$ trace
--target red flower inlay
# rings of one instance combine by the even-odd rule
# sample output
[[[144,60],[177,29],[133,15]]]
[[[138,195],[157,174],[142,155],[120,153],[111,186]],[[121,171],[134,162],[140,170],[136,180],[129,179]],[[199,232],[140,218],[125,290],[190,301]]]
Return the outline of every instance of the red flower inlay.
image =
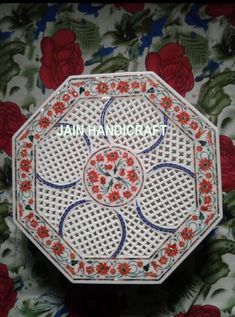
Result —
[[[99,191],[99,186],[95,185],[97,186],[92,186],[92,192],[94,193],[98,193]]]
[[[100,82],[97,86],[96,88],[99,93],[104,94],[108,92],[108,85],[104,82]]]
[[[64,103],[60,102],[56,102],[53,106],[53,110],[54,110],[56,114],[63,113],[65,111],[65,107]]]
[[[199,166],[202,171],[205,171],[211,168],[212,164],[212,161],[208,159],[204,158],[205,159],[201,159],[199,163]]]
[[[101,184],[105,184],[106,183],[106,179],[103,175],[101,178],[100,176],[100,180]]]
[[[193,236],[193,232],[192,228],[184,228],[181,233],[182,238],[185,240],[191,240]]]
[[[134,162],[135,161],[131,158],[128,158],[127,161],[127,165],[129,166],[133,166]]]
[[[112,170],[113,166],[111,164],[107,164],[106,166],[105,164],[105,169],[108,170]]]
[[[131,272],[131,268],[129,264],[127,263],[120,263],[118,266],[118,270],[121,275],[126,276]]]
[[[130,181],[132,182],[136,182],[138,179],[138,175],[135,170],[130,170],[132,171],[128,171],[128,176],[127,176]]]
[[[201,193],[205,193],[206,194],[211,192],[212,188],[212,183],[209,181],[204,179],[200,182],[199,187],[199,189]]]
[[[97,172],[93,170],[94,171],[90,171],[88,174],[89,180],[94,183],[95,182],[98,180],[98,173]]]
[[[132,195],[133,194],[129,191],[125,191],[123,194],[125,198],[130,198]]]
[[[116,162],[119,157],[117,151],[113,151],[115,152],[110,152],[107,156],[107,160],[110,162]]]
[[[31,168],[31,164],[30,160],[26,159],[23,159],[20,163],[20,167],[22,171],[29,172],[30,168]]]
[[[64,251],[64,245],[59,242],[55,243],[54,243],[52,247],[53,253],[56,255],[61,255]]]
[[[168,97],[163,97],[161,100],[160,106],[167,110],[169,110],[172,106],[172,98]]]
[[[128,82],[124,81],[120,81],[117,86],[117,90],[121,91],[120,92],[120,93],[124,93],[129,91],[129,86]]]
[[[120,195],[118,191],[113,191],[108,194],[108,199],[111,201],[109,202],[113,202],[116,201],[120,199]]]
[[[165,264],[167,263],[167,258],[165,256],[161,256],[159,260],[160,264],[164,265]]]
[[[96,267],[96,270],[98,274],[103,275],[107,275],[108,272],[110,268],[104,261],[103,263],[99,263]]]
[[[95,269],[94,271],[94,267],[90,266],[87,266],[86,269],[87,274],[89,274],[89,275],[94,273]]]
[[[48,127],[50,123],[50,119],[47,117],[44,117],[40,118],[38,122],[40,127],[43,128],[47,128]]]
[[[43,239],[49,236],[49,232],[46,226],[40,226],[37,230],[37,235],[41,238]]]
[[[99,162],[104,161],[104,156],[102,154],[99,154],[96,156],[96,160]]]
[[[185,111],[180,112],[177,116],[178,120],[181,124],[187,124],[189,122],[190,118],[189,114]]]
[[[166,246],[165,253],[169,256],[176,256],[178,253],[178,248],[176,244],[175,243],[173,244],[169,244]]]
[[[26,192],[30,190],[31,190],[32,186],[31,182],[26,180],[24,181],[22,181],[20,187],[21,191]]]

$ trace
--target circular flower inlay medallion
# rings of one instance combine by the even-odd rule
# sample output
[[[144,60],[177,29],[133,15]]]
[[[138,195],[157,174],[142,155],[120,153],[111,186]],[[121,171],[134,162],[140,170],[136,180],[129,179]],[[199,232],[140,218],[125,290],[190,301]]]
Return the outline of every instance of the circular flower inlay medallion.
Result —
[[[138,159],[128,150],[118,147],[107,147],[95,152],[89,159],[85,167],[84,174],[83,176],[86,189],[90,196],[98,203],[111,207],[115,207],[124,205],[130,202],[140,191],[142,187],[144,177],[143,176],[143,169]]]

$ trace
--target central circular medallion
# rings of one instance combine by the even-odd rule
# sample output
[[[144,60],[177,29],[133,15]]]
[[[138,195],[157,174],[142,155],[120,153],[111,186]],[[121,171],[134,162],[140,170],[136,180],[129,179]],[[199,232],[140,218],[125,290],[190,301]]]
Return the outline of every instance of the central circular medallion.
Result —
[[[115,146],[113,147],[107,147],[99,150],[92,154],[85,167],[83,177],[86,190],[93,199],[100,204],[111,207],[116,207],[125,205],[135,198],[142,188],[144,177],[143,169],[139,161],[135,155],[128,150]]]

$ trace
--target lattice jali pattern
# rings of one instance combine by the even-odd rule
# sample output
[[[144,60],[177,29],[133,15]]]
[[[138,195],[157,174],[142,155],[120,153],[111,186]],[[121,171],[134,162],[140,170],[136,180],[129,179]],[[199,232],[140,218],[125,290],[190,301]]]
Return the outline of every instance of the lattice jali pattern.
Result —
[[[110,99],[104,98],[103,100],[95,98],[90,98],[92,99],[82,99],[77,103],[73,106],[69,113],[62,118],[61,122],[71,123],[82,126],[82,125],[86,126],[90,125],[91,126],[97,126],[99,123],[100,115],[105,103]]]
[[[154,149],[150,152],[141,154],[139,156],[142,160],[144,166],[147,171],[151,169],[155,165],[159,163],[166,162],[174,162],[186,166],[193,171],[195,170],[194,163],[194,152],[193,141],[187,136],[169,120],[168,120],[166,133],[160,144]]]
[[[68,183],[73,182],[79,180],[81,176],[81,172],[89,153],[89,149],[86,143],[84,138],[81,136],[75,136],[70,135],[60,136],[60,127],[54,127],[47,136],[37,147],[36,155],[37,157],[37,173],[46,180],[53,183],[58,184]]]
[[[85,257],[111,257],[118,249],[118,247],[121,242],[123,233],[121,225],[117,214],[108,208],[101,208],[98,206],[91,204],[85,204],[87,205],[75,207],[64,221],[64,237],[68,243],[70,243],[79,253]]]
[[[124,98],[114,99],[109,107],[105,116],[105,124],[110,126],[119,125],[123,126],[134,125],[136,126],[139,125],[143,127],[143,133],[145,130],[146,126],[152,127],[154,125],[158,125],[160,126],[164,124],[163,116],[161,112],[152,106],[152,105],[147,99],[143,97],[135,98]],[[109,136],[115,144],[126,146],[130,148],[134,151],[140,151],[151,146],[161,135],[161,126],[158,131],[156,128],[156,135],[149,134],[143,135],[125,135]]]
[[[67,207],[71,205],[75,201],[88,198],[81,184],[77,184],[73,188],[61,189],[57,189],[49,187],[37,180],[36,186],[37,194],[37,210],[40,215],[52,226],[50,227],[56,228],[56,231],[59,231],[59,224],[62,216]]]
[[[155,225],[167,228],[176,228],[192,211],[196,210],[195,193],[195,182],[194,178],[183,171],[172,168],[161,168],[156,171],[146,179],[144,188],[141,193],[139,201],[141,210],[143,217]]]
[[[127,234],[125,243],[118,257],[119,258],[127,258],[125,257],[137,258],[141,257],[146,258],[150,257],[157,249],[169,236],[169,233],[161,232],[153,229],[145,224],[141,219],[138,214],[136,210],[136,206],[134,205],[126,206],[120,209],[121,214],[125,220]]]

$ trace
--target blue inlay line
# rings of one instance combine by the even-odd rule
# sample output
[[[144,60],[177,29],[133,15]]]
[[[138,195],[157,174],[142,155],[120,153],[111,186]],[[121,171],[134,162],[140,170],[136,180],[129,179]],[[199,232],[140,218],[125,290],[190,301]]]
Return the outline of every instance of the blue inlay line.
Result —
[[[76,185],[80,180],[80,179],[76,181],[66,184],[55,184],[44,179],[38,174],[37,173],[36,177],[39,181],[45,185],[47,185],[49,187],[57,189],[65,189],[70,188]]]
[[[84,205],[82,204],[90,203],[90,201],[88,200],[82,199],[84,200],[81,200],[77,201],[72,204],[67,208],[65,210],[60,220],[59,227],[59,235],[63,236],[63,228],[65,220],[71,210],[77,206]]]
[[[100,119],[100,123],[103,128],[105,134],[104,137],[109,143],[108,139],[107,134],[106,136],[105,123],[105,116],[107,111],[114,99],[114,97],[112,97],[105,105],[101,113]]]
[[[91,150],[91,143],[89,138],[85,132],[82,134],[83,139],[84,137],[85,142],[89,149],[90,152]],[[55,127],[64,126],[70,126],[68,127],[73,128],[74,125],[69,123],[57,123],[56,122]]]
[[[137,154],[144,154],[148,153],[154,149],[158,146],[160,145],[164,138],[166,134],[167,126],[165,130],[165,128],[164,127],[165,131],[164,129],[164,134],[160,134],[162,135],[157,139],[155,143],[154,143],[148,148],[147,148]],[[168,125],[168,119],[164,114],[164,125],[166,126]]]
[[[149,221],[143,214],[140,207],[136,201],[136,210],[140,218],[145,224],[154,229],[158,231],[170,233],[174,233],[177,229],[164,227],[157,225],[154,224]]]
[[[155,166],[150,170],[146,173],[148,174],[153,171],[155,171],[159,169],[167,167],[168,169],[168,167],[180,170],[186,173],[193,178],[195,178],[195,173],[193,172],[189,169],[183,166],[173,163],[161,163]]]
[[[119,219],[122,229],[122,235],[121,240],[117,249],[111,257],[111,258],[115,258],[120,252],[123,246],[126,239],[126,227],[123,217],[119,214],[117,212],[117,215]]]

